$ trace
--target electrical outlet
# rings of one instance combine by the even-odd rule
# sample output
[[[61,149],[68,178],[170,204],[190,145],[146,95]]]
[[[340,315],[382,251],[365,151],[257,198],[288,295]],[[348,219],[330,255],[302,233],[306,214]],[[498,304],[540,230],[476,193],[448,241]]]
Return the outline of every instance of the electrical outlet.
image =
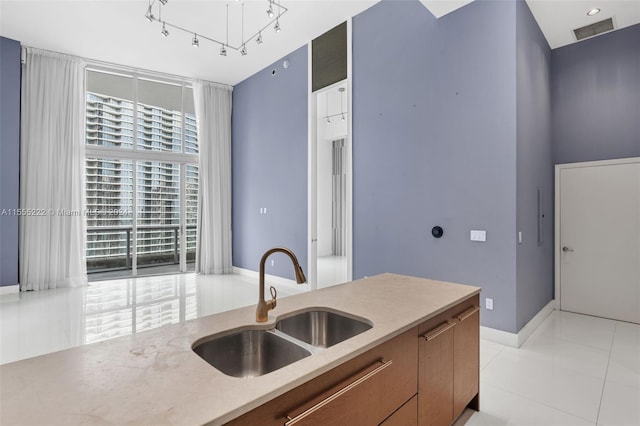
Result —
[[[485,308],[488,310],[493,310],[493,299],[489,298],[486,298],[485,301]]]

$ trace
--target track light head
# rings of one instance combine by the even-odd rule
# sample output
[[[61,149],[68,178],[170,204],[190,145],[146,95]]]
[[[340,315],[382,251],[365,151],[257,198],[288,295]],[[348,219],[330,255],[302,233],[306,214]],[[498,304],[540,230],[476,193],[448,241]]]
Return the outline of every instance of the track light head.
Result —
[[[331,123],[330,119],[327,115],[326,119],[326,123],[327,125]]]
[[[152,12],[152,7],[150,4],[146,13],[145,16],[149,21],[149,22],[153,22],[155,19],[155,18]]]
[[[199,39],[198,39],[196,34],[194,34],[194,36],[192,40],[192,46],[195,47],[199,47]]]
[[[280,26],[279,21],[276,21],[276,23],[274,27],[275,32],[278,33],[281,31],[281,27]]]
[[[227,50],[225,46],[223,44],[220,50],[220,55],[223,56],[227,56]]]
[[[247,54],[247,52],[246,45],[243,45],[241,50],[240,52],[242,56],[246,56]]]
[[[163,21],[163,25],[161,33],[164,37],[167,37],[169,35],[169,31],[167,30],[164,22]]]
[[[256,43],[259,45],[263,43],[263,39],[261,33],[259,33],[258,37],[256,39]]]

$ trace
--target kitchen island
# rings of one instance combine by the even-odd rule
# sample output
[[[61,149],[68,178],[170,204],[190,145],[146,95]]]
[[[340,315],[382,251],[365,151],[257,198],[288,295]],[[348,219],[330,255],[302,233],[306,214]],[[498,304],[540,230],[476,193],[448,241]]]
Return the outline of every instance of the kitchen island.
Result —
[[[1,424],[56,424],[65,425],[88,424],[168,424],[180,425],[222,424],[248,416],[288,393],[362,357],[396,338],[416,340],[416,359],[420,340],[420,357],[447,353],[447,335],[468,317],[473,319],[472,327],[463,334],[450,334],[451,343],[471,354],[471,364],[477,363],[477,302],[480,288],[392,274],[384,274],[281,299],[266,323],[255,323],[255,305],[119,338],[70,349],[0,366]],[[278,318],[310,308],[324,308],[342,312],[371,323],[373,327],[358,335],[265,375],[251,378],[238,378],[225,375],[207,363],[191,350],[194,343],[213,335],[222,335],[242,329],[272,329]],[[456,369],[463,373],[463,379],[473,381],[471,403],[477,410],[477,364],[475,369]],[[428,402],[417,399],[403,405],[405,411],[425,410],[429,418]],[[427,343],[439,342],[435,349]],[[462,311],[450,313],[456,306]]]

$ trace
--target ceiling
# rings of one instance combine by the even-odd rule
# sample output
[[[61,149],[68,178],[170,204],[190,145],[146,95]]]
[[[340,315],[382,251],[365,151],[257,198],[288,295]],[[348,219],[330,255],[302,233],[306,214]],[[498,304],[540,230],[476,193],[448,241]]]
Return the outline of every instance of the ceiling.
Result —
[[[620,29],[640,23],[640,0],[527,0],[528,5],[552,49],[575,43],[576,39],[573,32],[574,29],[595,23],[613,17],[614,29]],[[602,9],[599,13],[593,16],[588,16],[587,12],[594,8]]]
[[[640,0],[525,0],[552,50],[553,49],[577,42],[572,30],[613,17],[614,29],[620,29],[640,23]],[[445,15],[473,1],[474,0],[419,0],[438,18]],[[595,8],[601,9],[599,13],[593,16],[588,16],[586,12]]]
[[[193,35],[171,29],[167,38],[160,36],[161,25],[157,22],[151,23],[144,18],[149,0],[0,0],[0,35],[18,40],[24,45],[65,53],[96,60],[193,78],[200,78],[234,85],[298,48],[340,23],[375,4],[378,0],[283,0],[283,5],[290,9],[281,19],[282,32],[276,34],[271,27],[263,32],[264,44],[258,45],[252,41],[247,44],[248,55],[244,56],[230,50],[227,57],[219,56],[219,46],[202,39],[198,49],[190,47]],[[640,23],[640,0],[526,0],[551,47],[555,48],[576,42],[571,30],[612,16],[617,29]],[[229,45],[241,45],[241,2],[222,0],[169,0],[163,11],[163,19],[218,40],[225,40],[226,4],[230,6],[230,24]],[[268,22],[266,12],[268,0],[245,0],[245,33],[254,33],[257,28]],[[437,18],[469,3],[473,0],[420,0]],[[595,6],[603,10],[593,17],[586,16],[586,12]]]
[[[270,27],[263,32],[264,44],[258,45],[253,41],[247,44],[248,55],[244,56],[229,49],[227,57],[219,55],[220,46],[200,39],[200,48],[191,48],[192,35],[171,29],[168,37],[161,37],[161,25],[157,22],[150,23],[145,17],[149,0],[0,0],[0,35],[20,41],[24,45],[122,65],[187,77],[204,79],[234,85],[307,43],[323,33],[374,4],[376,0],[283,0],[282,5],[290,9],[281,18],[282,31],[278,34]],[[162,13],[165,20],[213,38],[226,41],[226,4],[230,4],[229,45],[241,45],[241,2],[221,0],[169,0]],[[266,14],[268,0],[245,0],[245,33],[252,33],[270,21]]]

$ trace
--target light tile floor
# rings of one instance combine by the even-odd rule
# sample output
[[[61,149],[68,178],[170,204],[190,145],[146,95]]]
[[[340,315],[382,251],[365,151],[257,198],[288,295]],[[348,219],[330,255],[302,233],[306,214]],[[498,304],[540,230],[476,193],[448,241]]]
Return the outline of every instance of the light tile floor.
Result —
[[[471,426],[482,425],[559,425],[640,426],[640,325],[633,324],[559,311],[554,311],[533,334],[520,349],[512,348],[481,340],[481,356],[480,391],[481,411],[473,414],[466,424]]]
[[[481,340],[481,411],[472,415],[466,424],[471,426],[532,425],[567,426],[571,425],[640,426],[640,326],[632,324],[558,311],[554,311],[519,350]],[[0,296],[0,363],[6,363],[46,353],[117,337],[257,303],[257,283],[255,279],[237,275],[217,276],[201,276],[193,274],[165,276],[95,282],[86,287],[4,295]],[[279,298],[301,291],[299,287],[290,287],[276,283]]]

